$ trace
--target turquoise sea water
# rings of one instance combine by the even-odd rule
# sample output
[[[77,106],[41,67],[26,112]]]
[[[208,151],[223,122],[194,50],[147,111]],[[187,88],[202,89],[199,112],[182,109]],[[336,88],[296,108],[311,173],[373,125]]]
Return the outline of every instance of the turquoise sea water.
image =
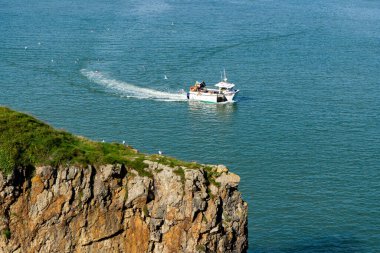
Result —
[[[32,114],[56,127],[97,140],[126,142],[144,152],[155,153],[159,150],[177,158],[215,164],[222,163],[241,176],[240,189],[249,206],[249,252],[380,252],[380,2],[372,0],[346,1],[257,0],[185,1],[152,0],[142,1],[16,1],[0,2],[0,104]],[[222,68],[227,70],[228,77],[241,91],[236,104],[214,105],[184,102],[176,93],[198,80],[211,84],[218,82]]]

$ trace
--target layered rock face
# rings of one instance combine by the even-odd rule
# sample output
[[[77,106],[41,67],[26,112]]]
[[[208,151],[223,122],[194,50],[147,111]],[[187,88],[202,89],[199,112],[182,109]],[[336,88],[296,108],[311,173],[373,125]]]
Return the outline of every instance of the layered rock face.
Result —
[[[193,169],[178,167],[173,168],[156,162],[146,161],[149,165],[148,175],[141,175],[133,169],[115,165],[81,168],[72,166],[57,168],[47,166],[37,167],[33,175],[23,175],[22,171],[18,171],[8,176],[0,174],[0,252],[154,252],[245,252],[247,247],[247,203],[243,201],[237,187],[240,180],[238,176],[230,172],[223,166],[214,166],[208,172],[204,169]]]

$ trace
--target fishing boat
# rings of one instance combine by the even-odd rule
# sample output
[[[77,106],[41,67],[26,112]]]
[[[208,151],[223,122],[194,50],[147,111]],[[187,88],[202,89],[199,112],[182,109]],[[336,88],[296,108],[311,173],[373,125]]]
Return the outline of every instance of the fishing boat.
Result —
[[[234,102],[234,98],[239,91],[235,89],[234,90],[235,84],[228,82],[225,70],[224,71],[224,76],[221,75],[221,81],[214,85],[218,89],[210,89],[206,88],[206,85],[204,81],[200,82],[196,81],[194,85],[189,88],[191,89],[187,93],[187,99],[213,103],[217,103]]]

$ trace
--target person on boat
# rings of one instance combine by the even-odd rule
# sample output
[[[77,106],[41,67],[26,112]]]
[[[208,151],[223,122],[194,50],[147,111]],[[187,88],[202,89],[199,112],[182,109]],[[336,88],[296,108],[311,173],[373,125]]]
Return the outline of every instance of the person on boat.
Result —
[[[206,85],[204,81],[203,80],[200,84],[197,80],[195,84],[195,85],[190,87],[190,91],[196,91],[200,92],[202,91],[206,91],[205,86],[206,88]]]
[[[198,91],[201,92],[207,92],[206,85],[204,81],[202,81],[202,82],[198,84]]]

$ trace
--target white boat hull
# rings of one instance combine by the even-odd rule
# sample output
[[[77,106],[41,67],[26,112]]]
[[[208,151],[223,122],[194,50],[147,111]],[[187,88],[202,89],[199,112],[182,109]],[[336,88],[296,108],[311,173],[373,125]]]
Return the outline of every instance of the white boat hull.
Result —
[[[191,91],[187,93],[187,97],[189,100],[193,100],[206,102],[213,103],[230,102],[234,102],[234,100],[233,100],[238,91],[231,93],[226,94],[220,93],[214,94],[216,93],[194,92]]]

